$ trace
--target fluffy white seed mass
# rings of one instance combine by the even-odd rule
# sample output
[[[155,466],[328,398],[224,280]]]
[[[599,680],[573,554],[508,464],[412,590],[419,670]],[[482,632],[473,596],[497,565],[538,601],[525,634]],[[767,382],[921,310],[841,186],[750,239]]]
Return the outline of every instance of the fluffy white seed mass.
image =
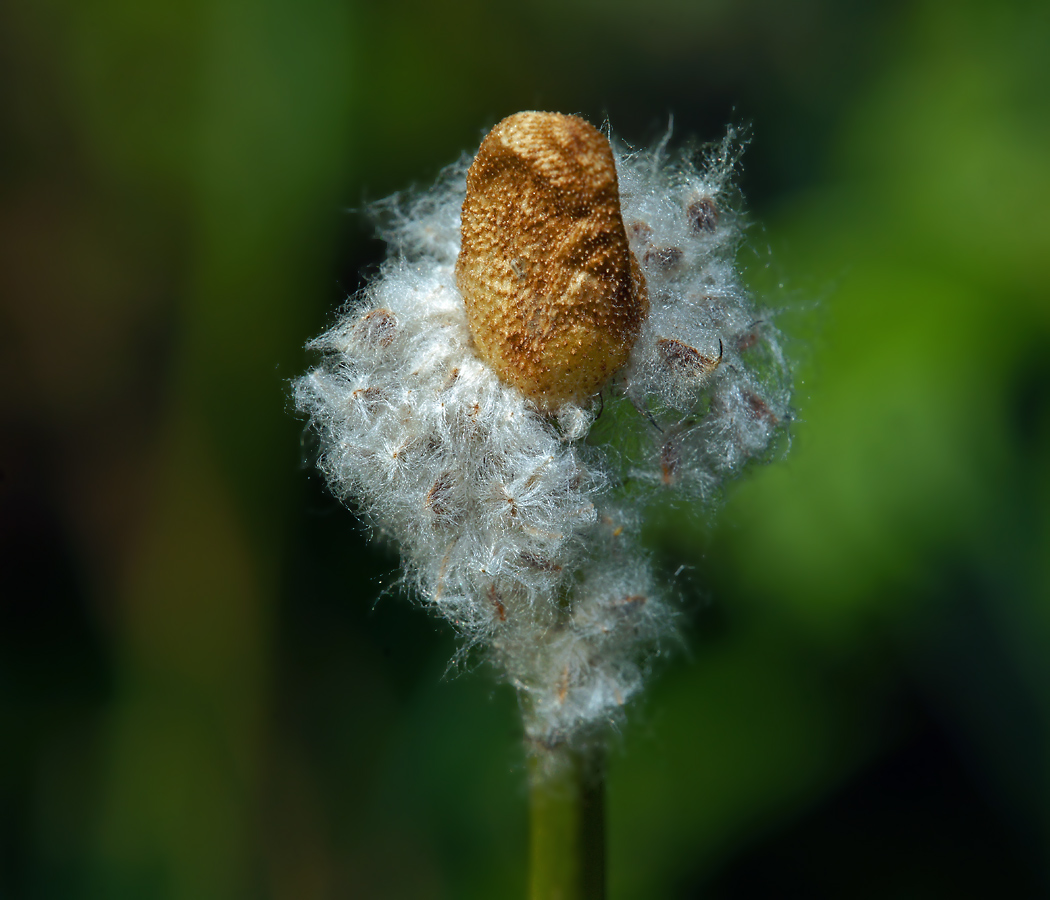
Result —
[[[379,275],[332,329],[309,345],[322,354],[321,364],[294,384],[295,401],[320,437],[320,467],[337,497],[359,506],[374,527],[397,542],[417,595],[462,635],[465,648],[480,646],[519,693],[528,737],[542,745],[581,740],[620,715],[624,704],[639,691],[652,659],[674,636],[675,613],[668,592],[656,584],[639,536],[644,513],[661,494],[707,499],[726,478],[763,453],[788,414],[789,386],[774,327],[754,309],[739,283],[733,259],[741,232],[729,198],[729,179],[738,149],[732,134],[698,161],[668,157],[663,146],[632,154],[614,146],[624,225],[648,286],[650,310],[626,367],[594,398],[544,413],[500,379],[475,353],[454,274],[468,159],[449,168],[430,192],[385,201],[376,209],[391,252]]]

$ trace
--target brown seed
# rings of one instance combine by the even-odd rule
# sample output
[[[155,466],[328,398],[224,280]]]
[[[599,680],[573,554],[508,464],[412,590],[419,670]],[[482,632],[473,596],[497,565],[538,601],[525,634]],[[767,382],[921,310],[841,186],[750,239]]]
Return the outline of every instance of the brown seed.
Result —
[[[655,265],[665,270],[673,270],[680,264],[685,252],[679,247],[670,246],[672,247],[654,247],[647,250],[643,256],[643,261],[648,265]]]
[[[640,594],[628,596],[620,601],[620,610],[626,614],[633,614],[640,610],[647,602],[647,596]]]
[[[662,338],[657,341],[658,349],[664,361],[670,369],[682,375],[699,376],[708,374],[718,367],[722,359],[723,351],[721,340],[719,356],[713,359],[705,356],[689,345],[674,339]]]
[[[662,445],[660,453],[661,477],[664,485],[670,485],[676,481],[681,464],[681,457],[676,443],[672,440],[669,440]]]
[[[373,386],[360,388],[353,391],[352,396],[355,401],[361,402],[370,409],[380,403],[384,398],[382,391],[378,388]]]
[[[558,690],[557,697],[559,703],[564,703],[568,693],[570,685],[570,672],[569,665],[565,664],[560,678],[558,684]]]
[[[456,516],[457,506],[455,499],[456,487],[456,476],[451,472],[445,472],[439,475],[428,492],[424,501],[426,506],[441,524],[452,524]]]
[[[647,243],[651,240],[652,234],[652,228],[646,222],[639,220],[633,220],[627,230],[630,239],[636,242]]]
[[[593,394],[625,363],[649,307],[644,279],[629,247],[621,215],[615,164],[609,143],[598,130],[578,117],[539,112],[522,112],[503,120],[485,138],[470,168],[462,214],[462,246],[456,266],[457,285],[465,301],[470,328],[479,354],[501,377],[546,411]]]
[[[758,342],[759,336],[758,331],[753,329],[736,336],[736,349],[742,353],[748,350]]]
[[[392,343],[396,335],[397,321],[393,313],[388,310],[380,308],[371,311],[362,317],[358,324],[364,338],[370,344],[381,347],[387,347]]]
[[[705,196],[693,200],[688,206],[686,211],[689,222],[694,232],[699,233],[710,233],[716,230],[718,223],[719,215],[717,206],[712,198]]]
[[[743,393],[743,397],[752,418],[767,421],[772,425],[778,424],[779,419],[762,398],[753,392],[745,390]]]
[[[505,605],[501,600],[495,585],[489,585],[488,594],[489,600],[495,607],[499,620],[502,622],[506,621],[506,609]]]
[[[528,552],[523,552],[519,558],[521,563],[527,567],[536,571],[542,571],[556,573],[562,571],[562,566],[555,562],[554,560],[546,559],[536,554]]]

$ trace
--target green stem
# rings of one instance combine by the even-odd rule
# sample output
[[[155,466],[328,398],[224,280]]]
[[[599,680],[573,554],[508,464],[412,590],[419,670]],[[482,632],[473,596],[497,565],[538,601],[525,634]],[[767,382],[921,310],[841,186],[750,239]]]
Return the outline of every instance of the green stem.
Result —
[[[572,751],[563,745],[538,750],[530,761],[530,873],[529,900],[605,900],[604,798],[604,768],[598,754]]]

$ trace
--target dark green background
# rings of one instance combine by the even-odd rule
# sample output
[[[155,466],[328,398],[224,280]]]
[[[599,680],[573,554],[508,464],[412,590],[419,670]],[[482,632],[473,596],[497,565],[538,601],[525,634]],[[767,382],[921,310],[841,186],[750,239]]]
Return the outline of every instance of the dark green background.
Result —
[[[612,898],[965,898],[1049,896],[1050,809],[1050,7],[1045,3],[898,3],[540,0],[516,3],[325,0],[9,0],[0,11],[0,898],[512,898],[524,895],[525,780],[514,697],[483,668],[443,678],[454,644],[449,633],[392,589],[397,561],[323,490],[289,400],[289,381],[309,363],[302,348],[381,260],[382,248],[355,207],[413,183],[426,184],[502,116],[526,107],[581,113],[638,145],[659,136],[673,112],[677,136],[716,140],[729,122],[751,126],[741,179],[753,221],[741,261],[761,303],[776,308],[797,370],[791,452],[732,485],[718,511],[675,510],[650,525],[653,551],[681,588],[688,636],[613,742],[608,791]]]

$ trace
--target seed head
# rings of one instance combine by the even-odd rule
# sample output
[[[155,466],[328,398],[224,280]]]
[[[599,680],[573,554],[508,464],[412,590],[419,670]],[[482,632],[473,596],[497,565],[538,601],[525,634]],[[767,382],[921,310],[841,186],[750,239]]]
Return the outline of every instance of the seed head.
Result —
[[[537,748],[568,741],[581,746],[622,715],[624,704],[639,692],[652,662],[675,637],[674,597],[655,576],[639,532],[657,498],[708,499],[751,459],[765,457],[775,434],[790,419],[789,382],[773,324],[751,304],[732,263],[740,232],[729,179],[740,146],[733,133],[698,158],[666,153],[666,143],[628,154],[576,117],[529,112],[506,119],[486,138],[476,159],[454,164],[428,192],[391,198],[377,207],[392,255],[332,329],[310,344],[323,355],[317,367],[295,382],[295,400],[319,436],[319,464],[333,490],[400,546],[407,585],[462,636],[463,653],[478,647],[519,693],[528,740]],[[619,369],[599,403],[587,401]]]
[[[542,409],[549,409],[593,395],[627,360],[649,307],[644,278],[630,249],[621,214],[616,168],[609,142],[596,128],[576,116],[524,111],[501,121],[485,138],[469,170],[462,212],[462,244],[456,267],[456,282],[466,304],[469,326],[478,352],[504,381],[515,386]]]

